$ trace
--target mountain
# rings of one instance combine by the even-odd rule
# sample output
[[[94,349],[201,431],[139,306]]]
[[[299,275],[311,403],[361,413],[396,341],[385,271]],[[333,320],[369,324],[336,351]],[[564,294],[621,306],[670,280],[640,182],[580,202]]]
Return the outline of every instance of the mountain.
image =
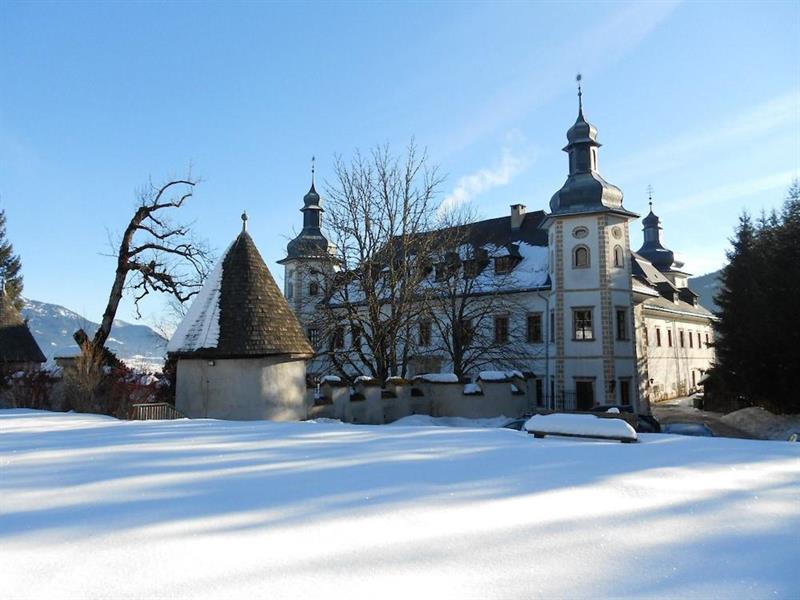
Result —
[[[689,287],[699,295],[699,303],[712,312],[718,312],[719,308],[713,298],[717,293],[720,287],[720,283],[721,269],[698,277],[689,278]]]
[[[99,325],[64,307],[34,300],[26,300],[22,311],[37,342],[49,361],[59,356],[75,356],[78,352],[78,347],[72,336],[77,329],[82,328],[91,336]],[[147,325],[129,323],[119,320],[115,320],[106,346],[128,365],[144,369],[160,369],[163,363],[167,340]]]

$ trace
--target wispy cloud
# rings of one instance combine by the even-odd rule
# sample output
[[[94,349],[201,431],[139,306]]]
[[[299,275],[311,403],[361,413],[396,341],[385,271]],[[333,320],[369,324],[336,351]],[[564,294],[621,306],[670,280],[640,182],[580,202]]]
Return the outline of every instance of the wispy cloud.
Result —
[[[494,165],[480,169],[470,174],[461,177],[457,180],[454,188],[443,201],[441,206],[442,210],[451,209],[460,206],[473,200],[483,193],[494,188],[506,185],[531,164],[532,160],[530,153],[515,152],[511,147],[507,146],[502,149],[501,157]]]
[[[727,115],[719,119],[709,127],[706,123],[702,128],[685,132],[663,143],[641,151],[623,160],[615,165],[615,171],[629,174],[638,179],[673,170],[685,164],[694,162],[699,155],[708,155],[711,149],[732,146],[764,136],[780,128],[791,128],[794,132],[800,124],[800,90],[795,89],[751,107],[735,115]]]
[[[798,177],[798,171],[789,169],[764,176],[737,181],[674,200],[666,200],[663,204],[659,202],[659,212],[664,213],[677,212],[715,204],[724,201],[729,203],[736,200],[757,194],[778,190],[786,190],[793,180]]]

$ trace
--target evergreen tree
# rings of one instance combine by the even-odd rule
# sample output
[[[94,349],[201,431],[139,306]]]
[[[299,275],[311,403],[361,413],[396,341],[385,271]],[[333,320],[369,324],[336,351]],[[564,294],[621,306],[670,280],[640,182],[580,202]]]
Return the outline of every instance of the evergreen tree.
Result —
[[[719,321],[714,325],[717,333],[716,347],[719,377],[727,393],[780,412],[800,412],[800,400],[796,380],[800,357],[800,328],[797,324],[797,311],[800,306],[800,235],[800,184],[796,182],[790,187],[782,212],[762,216],[755,226],[748,214],[742,215],[728,255],[729,263],[723,270],[717,301],[720,307]]]
[[[21,271],[21,262],[19,256],[14,253],[13,246],[8,240],[6,234],[6,216],[4,210],[0,210],[0,279],[5,283],[5,293],[17,309],[21,310],[24,303],[22,298],[23,282]]]

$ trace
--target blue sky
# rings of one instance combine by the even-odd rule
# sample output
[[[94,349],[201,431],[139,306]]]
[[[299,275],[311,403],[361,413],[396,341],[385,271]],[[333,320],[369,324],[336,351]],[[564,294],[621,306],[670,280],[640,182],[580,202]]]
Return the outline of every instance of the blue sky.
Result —
[[[332,157],[387,142],[399,150],[414,136],[447,176],[441,195],[471,201],[482,217],[505,215],[511,202],[542,210],[566,177],[565,133],[576,116],[575,72],[583,72],[585,115],[600,129],[600,173],[624,190],[626,208],[646,214],[648,184],[653,186],[656,212],[662,216],[666,242],[696,275],[720,267],[738,215],[745,208],[755,213],[779,205],[800,164],[800,2],[507,3],[32,3],[0,2],[0,204],[7,212],[9,237],[22,257],[27,297],[64,305],[97,320],[104,308],[114,268],[107,239],[123,229],[135,206],[135,191],[151,178],[156,181],[191,171],[203,180],[184,215],[220,251],[239,232],[242,208],[250,214],[250,231],[277,279],[283,271],[276,263],[301,222],[300,202],[308,187],[310,155],[317,155],[318,179],[330,178]],[[161,300],[144,304],[145,319],[158,318]],[[133,303],[126,300],[117,316],[130,321]],[[634,250],[642,243],[638,222],[632,236]]]

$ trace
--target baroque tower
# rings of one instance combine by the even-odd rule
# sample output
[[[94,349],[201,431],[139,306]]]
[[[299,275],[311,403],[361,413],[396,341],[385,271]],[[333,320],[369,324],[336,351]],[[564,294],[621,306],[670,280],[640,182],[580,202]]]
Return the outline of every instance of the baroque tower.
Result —
[[[597,128],[586,120],[583,109],[579,74],[578,79],[579,112],[575,123],[567,132],[568,144],[562,149],[569,155],[569,169],[566,181],[550,200],[550,213],[545,220],[551,252],[551,335],[555,340],[555,351],[550,367],[551,379],[549,386],[558,407],[587,409],[596,404],[637,404],[638,388],[635,350],[629,233],[629,223],[639,216],[623,208],[623,191],[602,179],[598,167],[599,142]]]

